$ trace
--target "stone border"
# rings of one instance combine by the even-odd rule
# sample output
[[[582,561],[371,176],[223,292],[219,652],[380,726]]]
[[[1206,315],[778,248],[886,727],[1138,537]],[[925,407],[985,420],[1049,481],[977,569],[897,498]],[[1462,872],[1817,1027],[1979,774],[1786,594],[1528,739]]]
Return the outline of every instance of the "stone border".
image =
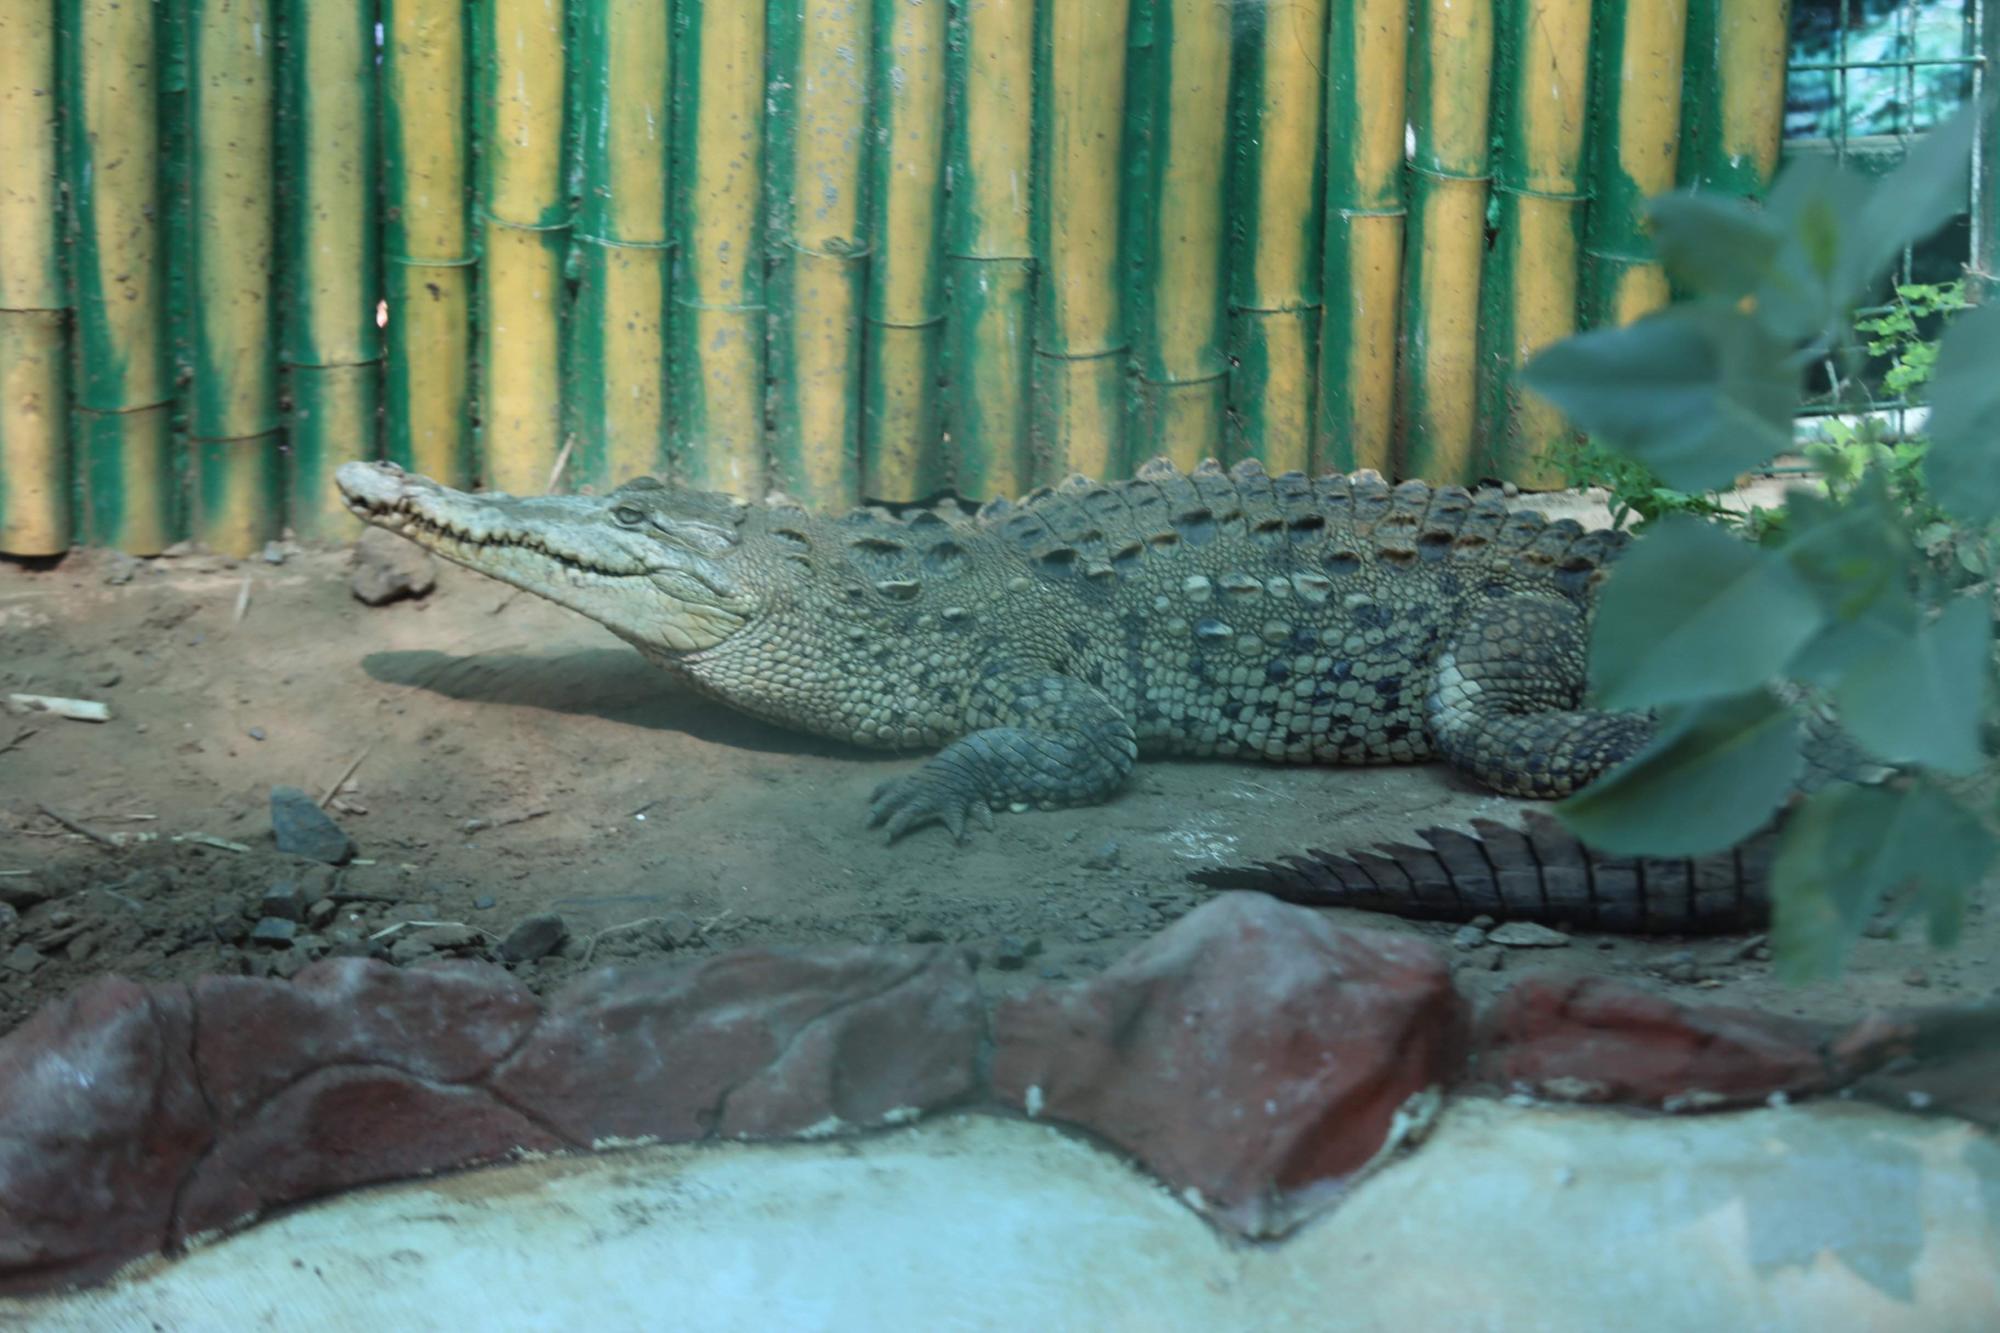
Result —
[[[1442,949],[1409,935],[1337,927],[1315,912],[1244,892],[1208,902],[1095,977],[989,1003],[962,954],[948,948],[838,946],[600,969],[542,1001],[497,965],[457,962],[401,969],[366,959],[326,959],[286,981],[209,977],[184,986],[105,978],[43,1009],[0,1042],[0,1293],[44,1292],[102,1280],[134,1259],[178,1251],[280,1208],[347,1189],[538,1153],[587,1151],[638,1142],[799,1139],[877,1130],[950,1107],[1024,1115],[1084,1131],[1129,1154],[1215,1222],[1248,1237],[1282,1235],[1395,1145],[1434,1090],[1488,1091],[1676,1112],[1829,1093],[1921,1047],[1921,1027],[1878,1017],[1843,1034],[1746,1010],[1686,1006],[1604,979],[1527,977],[1502,994],[1475,1029]]]

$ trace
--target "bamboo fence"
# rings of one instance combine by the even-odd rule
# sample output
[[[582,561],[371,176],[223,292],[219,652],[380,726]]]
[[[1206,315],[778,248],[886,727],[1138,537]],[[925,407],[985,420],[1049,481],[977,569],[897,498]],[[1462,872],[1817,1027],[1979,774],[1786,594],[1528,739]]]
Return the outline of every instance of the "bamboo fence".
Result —
[[[384,457],[444,481],[521,492],[604,489],[644,472],[753,496],[777,488],[817,505],[1016,493],[1076,471],[1119,476],[1149,456],[1260,458],[1275,469],[1370,466],[1392,474],[1546,484],[1569,427],[1516,381],[1534,350],[1582,326],[1634,320],[1669,294],[1642,225],[1644,199],[1678,184],[1756,196],[1779,157],[1787,21],[1783,0],[473,0],[0,0],[0,508],[0,552],[48,556],[80,542],[154,553],[183,538],[240,555],[289,530],[305,541],[352,535],[329,478],[346,459]]]

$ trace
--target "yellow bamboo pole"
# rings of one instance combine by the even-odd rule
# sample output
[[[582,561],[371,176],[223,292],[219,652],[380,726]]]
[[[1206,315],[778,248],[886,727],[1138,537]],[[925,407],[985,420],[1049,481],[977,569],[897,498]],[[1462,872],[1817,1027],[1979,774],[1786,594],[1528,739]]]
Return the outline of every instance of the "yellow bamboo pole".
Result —
[[[1591,171],[1593,198],[1587,221],[1586,312],[1590,324],[1626,324],[1667,303],[1670,294],[1665,274],[1654,255],[1644,227],[1646,201],[1674,187],[1679,153],[1687,0],[1628,0],[1602,17],[1593,94],[1596,106]]]
[[[773,310],[771,359],[774,482],[788,493],[815,507],[836,508],[854,505],[861,497],[863,301],[869,266],[867,217],[871,66],[875,43],[873,0],[812,0],[798,9],[773,9],[769,37],[775,94],[768,166],[772,180],[774,261],[768,298]]]
[[[600,488],[664,470],[666,459],[666,303],[669,279],[667,223],[671,110],[671,28],[668,7],[653,0],[610,0],[583,10],[574,78],[583,105],[578,143],[581,196],[575,225],[580,271],[569,376],[576,444],[572,476]]]
[[[683,98],[676,106],[675,135],[691,173],[680,193],[679,211],[685,278],[673,296],[679,322],[673,347],[678,405],[674,414],[679,468],[691,484],[741,495],[761,494],[766,487],[763,192],[766,7],[751,0],[684,0],[690,29],[679,50],[693,68],[680,82]]]
[[[1029,183],[1033,165],[1034,0],[986,0],[961,8],[957,59],[958,115],[951,118],[954,133],[949,218],[946,416],[961,493],[980,498],[1021,494],[1031,487],[1029,386],[1034,263]]]
[[[487,26],[491,48],[480,59],[486,85],[482,240],[484,317],[480,324],[483,472],[488,485],[513,495],[546,491],[562,442],[561,331],[564,251],[568,225],[563,166],[565,40],[563,0],[494,0]]]
[[[65,139],[78,228],[70,258],[77,314],[76,409],[84,540],[139,554],[156,554],[172,542],[173,498],[168,454],[172,388],[166,353],[159,217],[156,54],[152,8],[119,0],[79,0],[69,14],[74,27],[65,48],[64,91],[70,129]]]
[[[878,140],[874,171],[874,239],[868,300],[868,332],[864,350],[863,485],[871,497],[903,501],[920,499],[944,481],[937,385],[943,315],[942,242],[948,12],[945,0],[894,0],[882,7],[877,59]]]
[[[280,87],[291,205],[283,215],[284,362],[290,409],[287,461],[287,513],[295,535],[306,542],[352,538],[360,526],[347,512],[331,474],[344,462],[377,455],[382,342],[376,311],[382,296],[376,180],[376,59],[373,6],[285,0],[286,42],[281,56]]]
[[[1488,135],[1494,32],[1492,0],[1419,0],[1410,92],[1415,132],[1402,387],[1403,471],[1440,484],[1471,480],[1477,422],[1479,298],[1484,257],[1489,158]]]
[[[0,6],[0,161],[8,165],[0,180],[0,553],[29,556],[59,554],[70,542],[64,292],[57,236],[60,204],[60,147],[57,88],[58,49],[55,0],[22,0]]]
[[[1042,52],[1040,152],[1035,218],[1041,271],[1037,302],[1035,412],[1040,446],[1049,450],[1054,471],[1113,476],[1126,465],[1123,426],[1124,354],[1127,348],[1118,269],[1123,127],[1129,0],[1047,0],[1042,23]]]
[[[385,242],[389,347],[385,419],[388,454],[395,462],[451,485],[464,486],[471,479],[469,393],[472,259],[466,213],[468,162],[465,7],[456,0],[384,0],[386,35],[384,70]]]
[[[1790,0],[1688,0],[1689,105],[1685,124],[1684,175],[1696,188],[1759,198],[1776,172],[1782,138]]]
[[[1563,475],[1550,456],[1570,432],[1566,421],[1553,405],[1517,385],[1514,374],[1539,350],[1572,334],[1577,328],[1581,217],[1584,203],[1583,153],[1587,123],[1591,0],[1512,0],[1504,49],[1509,54],[1500,103],[1505,109],[1495,187],[1499,199],[1495,261],[1486,276],[1483,365],[1490,378],[1484,417],[1490,473],[1533,489],[1560,487]]]
[[[1253,210],[1232,263],[1230,418],[1241,425],[1231,455],[1260,457],[1273,472],[1313,467],[1316,349],[1321,313],[1322,180],[1318,171],[1329,0],[1272,0],[1259,11],[1254,58],[1241,66],[1254,70],[1254,80],[1238,96],[1246,108],[1236,132],[1239,167],[1232,205]],[[1402,45],[1395,43],[1396,60],[1400,66]]]
[[[1136,333],[1141,347],[1133,434],[1186,468],[1223,453],[1228,362],[1224,350],[1224,262],[1229,243],[1224,213],[1228,161],[1232,15],[1220,0],[1161,0],[1154,10],[1154,77],[1149,81],[1154,148],[1146,208],[1150,211],[1149,271]]]

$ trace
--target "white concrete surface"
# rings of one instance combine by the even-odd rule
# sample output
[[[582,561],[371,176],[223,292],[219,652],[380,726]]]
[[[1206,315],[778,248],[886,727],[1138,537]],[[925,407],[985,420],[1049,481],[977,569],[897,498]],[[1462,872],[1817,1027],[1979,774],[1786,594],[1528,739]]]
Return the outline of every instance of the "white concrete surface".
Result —
[[[1847,1332],[1990,1333],[2000,1329],[2000,1145],[1972,1127],[1838,1104],[1675,1121],[1475,1103],[1448,1110],[1428,1144],[1360,1186],[1342,1207],[1278,1246],[1230,1243],[1123,1162],[1040,1126],[978,1118],[948,1119],[859,1143],[642,1149],[593,1159],[532,1163],[352,1195],[282,1218],[96,1293],[43,1302],[0,1301],[0,1325],[52,1330],[403,1330],[962,1331],[1381,1330],[1385,1333]]]

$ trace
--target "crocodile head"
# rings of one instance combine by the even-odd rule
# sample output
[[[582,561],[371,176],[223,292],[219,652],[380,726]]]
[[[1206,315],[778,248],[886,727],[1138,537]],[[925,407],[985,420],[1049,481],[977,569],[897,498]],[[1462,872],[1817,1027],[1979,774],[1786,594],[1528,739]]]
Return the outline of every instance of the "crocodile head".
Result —
[[[746,505],[730,496],[673,487],[648,477],[634,480],[601,497],[564,495],[526,497],[458,491],[387,464],[354,462],[341,466],[335,478],[348,509],[362,520],[410,539],[438,556],[580,612],[642,649],[675,656],[720,645],[757,615],[761,602],[756,571],[736,556]]]

